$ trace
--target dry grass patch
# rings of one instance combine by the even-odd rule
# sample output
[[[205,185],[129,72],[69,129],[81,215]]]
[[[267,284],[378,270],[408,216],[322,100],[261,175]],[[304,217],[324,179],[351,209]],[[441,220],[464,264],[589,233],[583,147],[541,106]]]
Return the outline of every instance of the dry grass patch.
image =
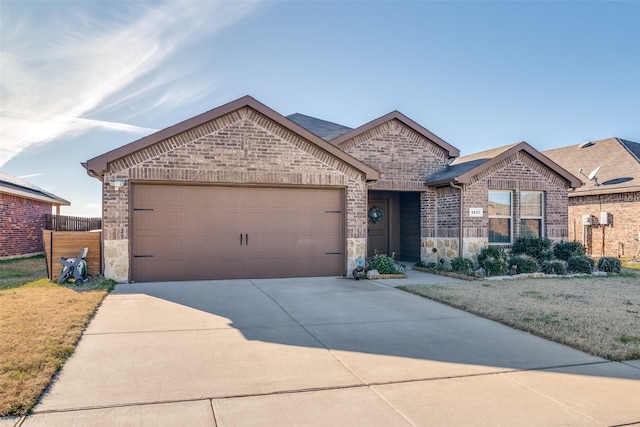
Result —
[[[17,288],[0,290],[0,415],[24,415],[31,409],[52,378],[72,352],[83,330],[107,292],[103,290],[81,292],[51,283],[47,279],[43,279]]]
[[[555,278],[474,282],[452,285],[413,285],[401,287],[405,290],[502,323],[610,360],[627,360],[640,359],[640,279],[636,276],[574,278],[569,279]]]

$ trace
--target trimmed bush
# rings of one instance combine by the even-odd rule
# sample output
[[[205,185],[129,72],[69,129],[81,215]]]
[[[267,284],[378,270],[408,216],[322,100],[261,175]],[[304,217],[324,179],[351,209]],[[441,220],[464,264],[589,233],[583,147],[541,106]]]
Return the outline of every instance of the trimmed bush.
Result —
[[[550,261],[545,261],[541,264],[540,269],[543,273],[548,274],[565,275],[567,272],[567,268],[566,261],[556,260]]]
[[[399,274],[400,272],[396,267],[394,258],[392,256],[377,254],[367,260],[369,266],[368,270],[377,270],[381,274]]]
[[[593,272],[594,264],[594,260],[588,257],[584,256],[572,256],[567,260],[568,266],[568,271],[575,273],[585,273],[590,274]]]
[[[558,259],[566,261],[573,256],[584,256],[586,252],[586,249],[580,242],[573,241],[569,242],[559,242],[554,245],[553,250],[554,256]]]
[[[509,270],[516,266],[515,273],[518,274],[533,273],[539,271],[539,265],[537,261],[533,257],[522,255],[524,256],[514,256],[510,258],[508,262],[509,266]]]
[[[598,266],[598,270],[609,273],[620,273],[621,269],[621,262],[618,258],[612,257],[603,257],[599,259],[597,266]]]
[[[478,255],[478,262],[488,276],[504,275],[507,267],[505,250],[503,248],[498,246],[490,246],[481,249]]]
[[[473,274],[473,263],[470,259],[462,258],[458,257],[451,260],[451,267],[453,271],[459,273],[469,275]]]
[[[538,260],[549,260],[553,257],[551,240],[544,238],[539,238],[528,236],[522,236],[515,240],[511,250],[511,255],[527,255]]]

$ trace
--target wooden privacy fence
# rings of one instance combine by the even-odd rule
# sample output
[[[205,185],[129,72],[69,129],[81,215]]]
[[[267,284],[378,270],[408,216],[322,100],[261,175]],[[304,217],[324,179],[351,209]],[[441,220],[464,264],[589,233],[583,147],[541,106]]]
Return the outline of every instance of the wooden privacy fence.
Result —
[[[45,217],[45,230],[62,231],[87,231],[102,229],[101,218],[91,218],[46,214]]]
[[[92,275],[102,274],[102,259],[101,246],[102,231],[63,231],[43,230],[43,242],[45,251],[48,279],[57,279],[63,267],[59,262],[61,257],[67,258],[76,257],[84,247],[88,247],[88,252],[85,259],[87,264],[87,274]]]

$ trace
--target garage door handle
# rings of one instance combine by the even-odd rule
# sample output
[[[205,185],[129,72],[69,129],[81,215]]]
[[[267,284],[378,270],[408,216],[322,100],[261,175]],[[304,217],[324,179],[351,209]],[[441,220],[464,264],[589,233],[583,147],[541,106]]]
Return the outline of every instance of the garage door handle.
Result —
[[[240,243],[241,247],[243,243],[243,236],[241,232],[240,234]]]
[[[245,245],[248,245],[248,234],[245,234]]]

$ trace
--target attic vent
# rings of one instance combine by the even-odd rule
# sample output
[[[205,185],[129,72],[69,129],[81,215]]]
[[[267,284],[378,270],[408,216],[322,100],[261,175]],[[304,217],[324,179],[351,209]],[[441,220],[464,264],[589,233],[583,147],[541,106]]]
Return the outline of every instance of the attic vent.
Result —
[[[579,145],[579,148],[584,148],[589,147],[595,144],[591,141],[589,141],[584,143],[583,143]]]

